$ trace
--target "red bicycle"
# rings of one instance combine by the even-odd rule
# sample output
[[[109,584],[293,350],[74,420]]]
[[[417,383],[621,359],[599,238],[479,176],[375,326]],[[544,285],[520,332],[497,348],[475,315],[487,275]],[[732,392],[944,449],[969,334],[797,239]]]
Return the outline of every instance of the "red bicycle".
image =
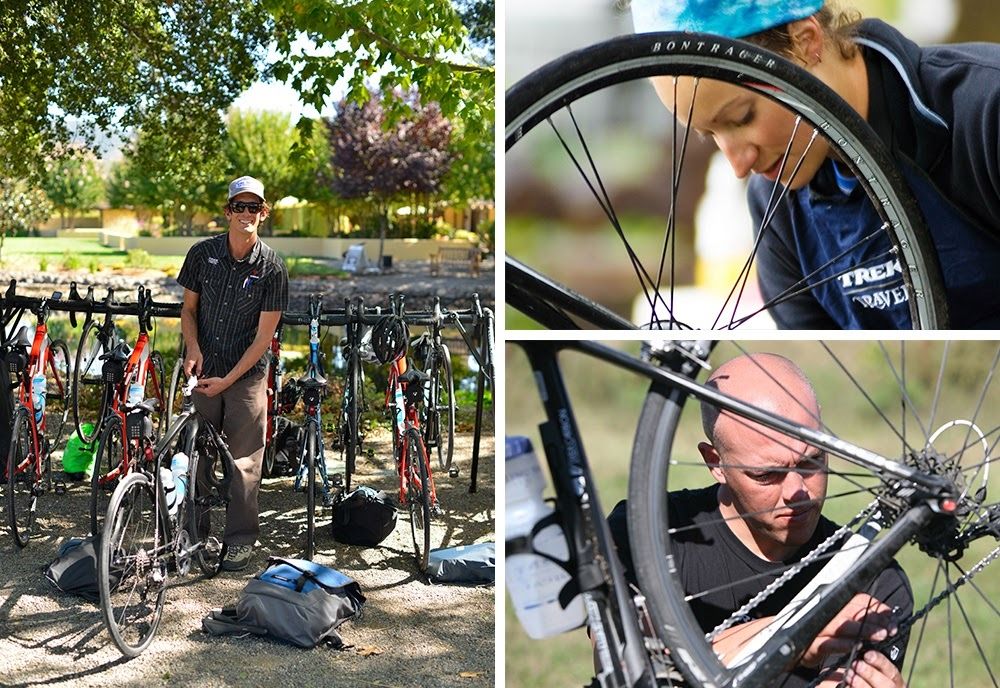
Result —
[[[55,292],[50,299],[41,299],[37,304],[28,307],[37,319],[33,340],[29,340],[28,325],[23,325],[4,349],[4,360],[8,378],[9,390],[17,389],[17,402],[14,407],[12,429],[6,466],[7,492],[7,510],[11,532],[18,546],[24,548],[28,543],[33,532],[38,497],[53,488],[50,450],[59,443],[67,418],[67,382],[70,378],[69,355],[65,342],[49,340],[46,322],[49,312],[48,302],[60,300],[62,294]],[[26,307],[12,307],[3,317],[4,327],[13,319],[15,328]],[[61,482],[56,482],[56,492],[65,489]],[[10,385],[10,375],[16,380]]]
[[[159,433],[165,401],[164,390],[164,368],[161,355],[153,349],[147,332],[151,327],[153,303],[149,292],[140,286],[138,296],[139,333],[134,347],[130,351],[126,342],[117,339],[111,317],[112,308],[109,303],[104,325],[89,336],[91,322],[85,327],[77,360],[81,360],[80,351],[89,352],[82,359],[87,365],[86,370],[77,370],[78,390],[84,385],[93,363],[103,361],[100,367],[100,379],[102,386],[101,414],[96,424],[100,431],[91,483],[90,514],[91,533],[95,535],[101,532],[103,518],[111,496],[119,480],[131,470],[138,458],[150,450],[141,441],[144,434],[137,428],[130,434],[129,416],[147,399],[155,400],[145,417],[152,426],[150,430],[153,438]]]
[[[386,397],[386,405],[393,417],[393,447],[399,481],[399,507],[408,507],[416,559],[421,572],[426,571],[430,546],[430,527],[432,515],[440,513],[433,477],[420,426],[420,406],[424,397],[424,386],[430,378],[427,374],[409,365],[406,358],[408,339],[408,328],[400,315],[390,315],[382,318],[372,329],[372,346],[379,361],[390,365]]]

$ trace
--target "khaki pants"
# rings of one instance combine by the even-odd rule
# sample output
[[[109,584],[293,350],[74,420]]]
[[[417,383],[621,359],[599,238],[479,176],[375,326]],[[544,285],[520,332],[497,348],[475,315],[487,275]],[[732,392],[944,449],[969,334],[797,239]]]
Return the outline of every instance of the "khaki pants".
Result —
[[[265,443],[267,398],[266,374],[262,372],[238,381],[219,395],[209,398],[196,392],[193,396],[195,408],[218,429],[225,434],[229,450],[235,461],[236,471],[232,477],[223,542],[230,545],[254,544],[259,534],[258,497]]]

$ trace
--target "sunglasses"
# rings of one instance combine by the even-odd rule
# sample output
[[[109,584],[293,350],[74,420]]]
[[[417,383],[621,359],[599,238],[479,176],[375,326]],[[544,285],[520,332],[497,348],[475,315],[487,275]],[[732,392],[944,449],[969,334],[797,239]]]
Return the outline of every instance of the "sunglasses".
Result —
[[[231,202],[229,205],[229,209],[234,213],[240,213],[247,211],[253,214],[259,213],[263,208],[263,204],[258,202]]]

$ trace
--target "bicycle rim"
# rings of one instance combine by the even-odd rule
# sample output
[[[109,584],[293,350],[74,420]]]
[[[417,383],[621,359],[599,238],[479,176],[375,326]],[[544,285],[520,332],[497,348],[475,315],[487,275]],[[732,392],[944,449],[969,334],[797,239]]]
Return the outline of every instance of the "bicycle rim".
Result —
[[[108,389],[102,378],[102,362],[99,357],[106,352],[97,337],[99,329],[95,322],[89,321],[83,331],[76,350],[73,372],[72,397],[73,418],[77,434],[83,442],[90,443],[99,437],[102,422],[107,411]],[[94,430],[89,434],[84,432],[83,425],[93,419]],[[95,406],[99,407],[97,415],[93,416],[90,411]]]
[[[524,180],[522,187],[508,189],[508,250],[530,255],[534,242],[538,271],[524,268],[521,262],[508,260],[505,272],[512,305],[546,328],[598,327],[604,329],[634,326],[656,329],[722,329],[767,326],[762,313],[786,300],[802,300],[829,283],[847,280],[849,271],[898,261],[913,328],[947,328],[947,311],[937,257],[917,206],[881,142],[856,112],[805,71],[748,44],[707,36],[665,33],[624,36],[567,55],[535,71],[506,91],[506,140],[508,179]],[[773,215],[783,213],[790,198],[777,184],[759,226],[706,239],[717,254],[722,244],[738,245],[746,235],[746,250],[708,265],[694,262],[693,213],[681,208],[703,183],[704,167],[694,157],[709,155],[656,101],[649,84],[639,82],[653,76],[683,76],[735,84],[786,107],[798,118],[796,146],[789,145],[782,162],[783,180],[798,172],[802,136],[817,138],[847,164],[871,201],[878,222],[859,237],[852,250],[869,251],[863,264],[835,255],[780,293],[761,297],[753,274],[758,262],[754,234],[767,235]],[[592,239],[593,251],[606,258],[617,252],[621,264],[613,267],[611,257],[582,271],[552,239],[538,244],[537,236],[554,237],[563,225],[575,223],[560,218],[558,207],[577,220],[566,241],[579,244]],[[621,207],[640,193],[637,177],[665,175],[663,198],[647,200],[639,209]],[[646,122],[621,124],[622,102],[667,115],[665,128]],[[631,280],[633,292],[615,295],[611,288]],[[548,200],[542,212],[532,198],[539,188]],[[666,160],[654,159],[658,147],[678,151]],[[629,139],[649,127],[657,130],[650,140]],[[636,159],[624,166],[610,155],[632,155]],[[612,226],[605,235],[589,231],[602,223]],[[732,216],[723,226],[746,224],[741,216]],[[549,186],[534,171],[541,168],[548,177]],[[558,155],[568,162],[559,167],[552,159]],[[570,179],[577,181],[574,191],[566,188]]]
[[[213,535],[213,512],[217,506],[225,503],[219,487],[224,484],[225,473],[222,456],[214,457],[200,450],[196,438],[196,421],[188,420],[185,427],[180,429],[174,449],[160,454],[163,458],[156,463],[165,466],[175,451],[181,450],[189,457],[188,486],[183,506],[184,515],[180,522],[185,524],[191,543],[199,545],[193,556],[199,568],[206,577],[213,577],[219,572],[222,561],[222,546],[220,538]]]
[[[46,404],[45,413],[46,437],[49,442],[50,451],[58,448],[59,443],[62,438],[69,412],[70,400],[72,396],[70,385],[72,373],[67,345],[61,340],[57,340],[50,343],[48,364],[46,368]]]
[[[359,395],[361,391],[361,359],[353,352],[350,357],[345,415],[344,445],[345,461],[345,491],[349,492],[351,487],[351,479],[356,470],[357,453],[360,446],[360,432],[361,416]]]
[[[183,368],[184,351],[183,346],[173,368],[170,381],[169,390],[166,401],[166,408],[165,427],[168,431],[174,418],[182,406],[183,400],[181,377]]]
[[[144,393],[146,399],[153,398],[158,401],[157,410],[151,415],[154,431],[154,437],[158,436],[168,428],[164,420],[166,405],[166,397],[167,391],[165,387],[166,380],[164,364],[162,356],[159,352],[153,351],[150,356]]]
[[[90,501],[90,533],[96,536],[102,532],[104,518],[107,511],[111,496],[122,477],[109,478],[113,471],[122,469],[125,453],[125,444],[124,431],[121,419],[116,415],[109,418],[105,425],[98,443],[92,471]]]
[[[430,488],[426,452],[420,433],[414,428],[408,428],[404,437],[404,448],[407,453],[408,487],[408,501],[412,534],[416,561],[420,573],[424,574],[427,569],[430,545],[430,525],[431,521],[430,504]]]
[[[455,417],[456,405],[450,351],[446,345],[442,345],[442,375],[439,399],[440,418],[442,422],[439,450],[439,460],[442,470],[446,471],[451,467],[454,449]]]
[[[20,549],[28,545],[34,526],[34,515],[37,502],[37,495],[34,477],[35,469],[33,460],[24,471],[17,471],[17,467],[33,454],[30,422],[27,410],[22,408],[15,415],[10,438],[7,461],[7,500],[8,522],[16,544]]]
[[[947,476],[963,487],[955,517],[941,517],[895,555],[913,589],[913,612],[898,620],[909,646],[899,637],[878,648],[888,656],[905,648],[904,679],[911,688],[990,684],[1000,668],[1000,642],[992,631],[1000,614],[993,598],[1000,585],[994,561],[1000,554],[997,518],[1000,490],[991,469],[1000,439],[1000,424],[996,412],[1000,392],[993,378],[1000,356],[996,342],[895,342],[886,346],[869,342],[797,343],[757,342],[744,348],[720,344],[712,358],[716,365],[744,351],[779,353],[801,363],[806,375],[816,381],[822,417],[816,426],[826,433],[934,475]],[[637,429],[629,480],[628,527],[634,569],[659,635],[688,679],[706,685],[728,686],[733,677],[722,666],[735,660],[730,654],[721,662],[706,639],[706,632],[727,632],[747,619],[775,614],[802,585],[779,578],[794,573],[799,556],[821,567],[837,550],[824,551],[813,541],[765,573],[740,578],[729,569],[714,576],[679,573],[665,562],[692,555],[690,540],[729,523],[717,509],[694,525],[683,515],[688,498],[676,494],[673,508],[667,492],[715,484],[696,445],[704,436],[697,400],[657,382],[649,389]],[[867,468],[830,456],[822,514],[837,527],[846,524],[857,533],[865,519],[854,522],[868,504],[878,504],[886,528],[906,509],[887,487],[887,481]],[[748,513],[758,522],[766,522],[776,513],[790,508],[786,499],[776,507]],[[783,412],[802,425],[806,407],[789,401]],[[746,685],[774,685],[777,678],[758,672]],[[894,574],[886,573],[867,590],[879,595]],[[723,462],[730,479],[752,467]],[[799,438],[785,434],[777,441],[783,448],[800,447]],[[713,617],[710,609],[731,608],[741,606],[731,617]]]
[[[131,473],[120,483],[112,497],[101,538],[97,569],[100,592],[100,605],[105,624],[115,644],[125,656],[134,657],[142,653],[151,643],[161,619],[165,597],[167,568],[165,540],[169,531],[164,512],[157,510],[151,478],[142,473]],[[156,522],[158,512],[160,516],[159,527]]]

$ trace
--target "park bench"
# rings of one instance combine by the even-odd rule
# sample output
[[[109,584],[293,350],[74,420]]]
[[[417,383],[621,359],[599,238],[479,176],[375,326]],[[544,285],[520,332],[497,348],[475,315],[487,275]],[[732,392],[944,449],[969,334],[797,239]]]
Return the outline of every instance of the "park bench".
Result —
[[[442,265],[446,264],[458,268],[467,267],[468,271],[475,277],[479,276],[481,257],[478,247],[453,248],[449,247],[439,247],[436,253],[430,256],[431,275],[439,276]]]

